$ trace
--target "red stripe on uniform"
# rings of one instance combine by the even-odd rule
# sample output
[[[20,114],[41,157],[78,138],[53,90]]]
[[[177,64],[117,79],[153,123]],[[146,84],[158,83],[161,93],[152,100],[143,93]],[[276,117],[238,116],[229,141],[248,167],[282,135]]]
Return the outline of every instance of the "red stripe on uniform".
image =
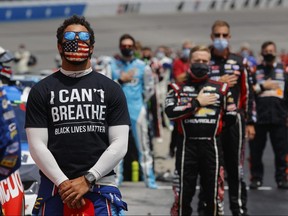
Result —
[[[108,216],[112,216],[111,204],[106,198],[106,204],[108,215]]]

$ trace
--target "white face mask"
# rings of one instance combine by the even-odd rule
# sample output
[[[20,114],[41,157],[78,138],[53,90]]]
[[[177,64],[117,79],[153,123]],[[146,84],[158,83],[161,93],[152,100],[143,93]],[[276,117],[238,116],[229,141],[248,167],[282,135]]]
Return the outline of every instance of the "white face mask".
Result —
[[[223,38],[215,38],[213,42],[213,45],[216,50],[221,51],[225,50],[228,46],[228,40]]]

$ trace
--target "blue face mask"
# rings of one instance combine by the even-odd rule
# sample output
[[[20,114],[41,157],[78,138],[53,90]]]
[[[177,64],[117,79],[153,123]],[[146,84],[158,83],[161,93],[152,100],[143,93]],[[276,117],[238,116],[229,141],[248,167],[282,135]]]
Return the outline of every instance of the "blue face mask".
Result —
[[[186,48],[182,49],[181,57],[185,59],[188,59],[189,58],[190,50],[189,48]]]
[[[222,39],[220,38],[215,38],[213,42],[213,45],[216,50],[221,51],[225,50],[228,46],[228,40],[223,38]]]
[[[248,58],[250,55],[248,51],[247,50],[243,50],[241,53],[242,57],[244,58]]]
[[[158,51],[156,54],[156,58],[160,60],[165,57],[165,53],[161,51]]]

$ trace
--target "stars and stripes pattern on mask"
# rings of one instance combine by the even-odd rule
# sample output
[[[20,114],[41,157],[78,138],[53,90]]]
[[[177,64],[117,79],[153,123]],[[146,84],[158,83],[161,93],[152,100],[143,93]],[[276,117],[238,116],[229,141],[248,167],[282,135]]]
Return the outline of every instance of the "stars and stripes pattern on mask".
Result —
[[[90,49],[88,44],[82,41],[74,40],[72,41],[67,41],[65,42],[63,47],[66,59],[70,61],[77,61],[79,62],[87,60],[87,59],[89,56],[89,51]]]

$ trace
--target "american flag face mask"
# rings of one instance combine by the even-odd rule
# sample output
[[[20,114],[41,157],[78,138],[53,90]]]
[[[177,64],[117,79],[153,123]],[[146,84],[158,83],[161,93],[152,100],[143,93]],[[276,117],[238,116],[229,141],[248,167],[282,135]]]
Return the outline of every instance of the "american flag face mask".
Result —
[[[71,62],[80,63],[87,60],[89,57],[90,53],[90,49],[89,45],[85,42],[80,40],[70,40],[72,41],[67,41],[63,43],[63,47],[64,55],[65,59]]]

